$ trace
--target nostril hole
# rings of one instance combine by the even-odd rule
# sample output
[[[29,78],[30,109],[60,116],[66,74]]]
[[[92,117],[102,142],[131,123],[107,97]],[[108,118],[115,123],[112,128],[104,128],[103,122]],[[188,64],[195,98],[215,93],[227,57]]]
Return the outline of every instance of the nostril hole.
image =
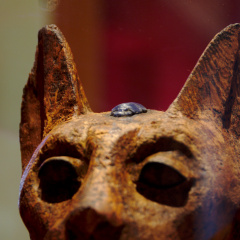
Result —
[[[79,226],[78,230],[72,231],[68,231],[68,234],[67,239],[70,240],[79,240],[77,239],[86,240],[118,240],[121,238],[121,234],[123,229],[123,226],[114,227],[110,225],[108,225],[110,224],[106,222],[98,225],[90,235],[85,233],[81,231],[81,230]]]
[[[77,192],[81,185],[81,183],[78,179],[78,174],[74,166],[69,162],[63,159],[59,158],[51,158],[42,164],[40,168],[38,176],[40,181],[39,187],[41,199],[46,202],[53,203],[61,202],[72,198],[73,195]]]

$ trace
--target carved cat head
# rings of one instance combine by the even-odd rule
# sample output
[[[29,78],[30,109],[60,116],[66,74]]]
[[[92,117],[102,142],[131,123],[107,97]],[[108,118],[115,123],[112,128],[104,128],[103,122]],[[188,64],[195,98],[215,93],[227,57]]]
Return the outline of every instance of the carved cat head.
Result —
[[[22,117],[20,127],[20,136],[23,172],[20,189],[19,207],[22,218],[29,231],[32,240],[115,239],[185,239],[203,240],[210,239],[240,239],[239,229],[240,183],[239,143],[240,125],[239,44],[240,24],[235,24],[228,27],[218,34],[209,45],[203,54],[179,95],[166,112],[147,110],[142,106],[132,103],[118,106],[112,112],[96,113],[92,112],[89,106],[79,79],[70,49],[62,34],[56,26],[50,25],[40,30],[35,63],[24,90],[22,106]]]

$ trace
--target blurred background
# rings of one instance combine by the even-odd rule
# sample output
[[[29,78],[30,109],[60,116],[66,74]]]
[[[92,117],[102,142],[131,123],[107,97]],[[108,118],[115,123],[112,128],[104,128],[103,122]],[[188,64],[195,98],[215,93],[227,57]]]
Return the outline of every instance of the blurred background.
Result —
[[[37,43],[37,31],[46,24],[54,23],[59,27],[65,36],[72,50],[84,88],[92,109],[97,112],[108,111],[116,105],[120,103],[132,101],[138,102],[149,108],[160,110],[166,110],[170,103],[174,100],[203,51],[214,35],[231,23],[240,22],[240,0],[232,0],[121,0],[117,1],[105,0],[47,0],[19,1],[15,0],[9,1],[0,0],[0,142],[0,239],[7,240],[29,240],[28,234],[19,216],[17,203],[18,199],[18,189],[21,176],[21,168],[18,131],[20,119],[20,111],[22,91],[32,67]]]

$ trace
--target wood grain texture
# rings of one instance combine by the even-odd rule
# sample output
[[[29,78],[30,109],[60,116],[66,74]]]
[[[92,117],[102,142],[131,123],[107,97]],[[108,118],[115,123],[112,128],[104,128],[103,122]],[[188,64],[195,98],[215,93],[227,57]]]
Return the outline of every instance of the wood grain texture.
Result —
[[[69,119],[75,115],[79,115],[91,111],[89,106],[81,83],[79,79],[71,51],[68,44],[59,29],[54,25],[49,25],[39,31],[37,48],[34,66],[29,76],[28,82],[24,89],[22,105],[22,111],[20,129],[21,152],[22,152],[23,169],[24,169],[35,149],[41,141],[42,139],[53,127],[61,122]]]
[[[24,91],[20,129],[23,172],[20,189],[19,207],[21,216],[28,230],[32,240],[73,240],[77,239],[90,240],[128,240],[132,239],[145,240],[235,240],[240,239],[240,197],[239,96],[239,40],[240,24],[234,24],[221,31],[209,44],[179,95],[166,112],[147,110],[131,116],[123,114],[119,118],[109,112],[101,113],[93,113],[90,109],[76,73],[70,50],[63,36],[55,26],[48,26],[40,31],[35,64]]]
[[[240,91],[239,74],[239,32],[240,24],[234,24],[226,28],[213,39],[200,58],[196,66],[190,75],[179,95],[170,107],[169,110],[174,108],[181,111],[186,116],[190,118],[200,119],[204,118],[206,119],[213,117],[223,128],[228,129],[232,126],[234,130],[239,124],[239,95]]]

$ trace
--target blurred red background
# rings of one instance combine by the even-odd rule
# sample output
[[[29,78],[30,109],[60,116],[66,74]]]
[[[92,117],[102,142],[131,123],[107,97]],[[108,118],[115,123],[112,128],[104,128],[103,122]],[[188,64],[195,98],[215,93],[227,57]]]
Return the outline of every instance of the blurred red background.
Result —
[[[218,32],[231,23],[240,22],[240,1],[236,0],[192,0],[150,0],[124,0],[118,1],[102,0],[98,1],[90,0],[61,0],[55,14],[55,21],[64,34],[71,47],[86,94],[93,110],[97,112],[111,110],[115,105],[125,102],[134,101],[142,104],[149,109],[166,110],[171,103],[176,97],[199,58],[209,42]]]

